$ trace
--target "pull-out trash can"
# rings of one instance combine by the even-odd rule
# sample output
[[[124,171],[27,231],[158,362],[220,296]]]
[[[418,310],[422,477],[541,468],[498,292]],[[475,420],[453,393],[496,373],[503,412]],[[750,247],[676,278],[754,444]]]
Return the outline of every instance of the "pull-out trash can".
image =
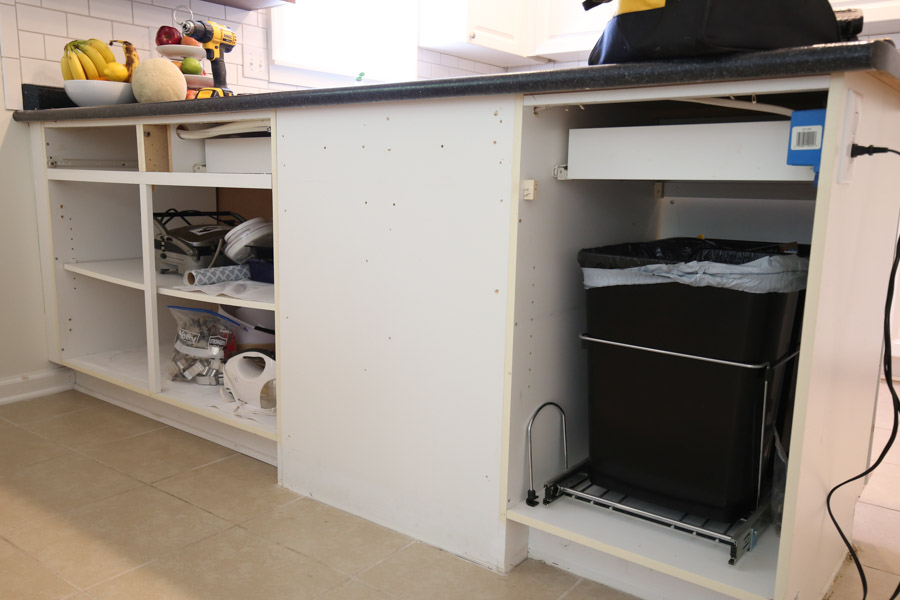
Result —
[[[587,292],[587,332],[582,336],[588,346],[589,376],[589,457],[591,481],[596,485],[673,509],[727,522],[750,514],[760,501],[768,469],[772,428],[778,414],[793,397],[787,370],[797,362],[790,360],[799,344],[799,320],[808,266],[808,247],[746,241],[682,238],[585,249],[578,253]]]

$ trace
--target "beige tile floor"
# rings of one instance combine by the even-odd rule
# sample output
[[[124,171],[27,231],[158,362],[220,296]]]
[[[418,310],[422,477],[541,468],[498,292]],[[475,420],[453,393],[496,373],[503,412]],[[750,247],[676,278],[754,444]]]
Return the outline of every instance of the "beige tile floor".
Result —
[[[278,487],[274,467],[72,390],[35,400],[0,406],[0,592],[0,600],[144,600],[312,599],[333,600],[513,600],[625,600],[633,597],[529,559],[504,577],[407,537]],[[871,479],[857,507],[853,536],[869,580],[869,599],[887,599],[900,580],[900,444]],[[827,597],[831,600],[859,600],[862,591],[854,567],[846,564]],[[876,422],[876,446],[882,447],[891,429],[890,397],[883,385]]]
[[[900,581],[900,439],[892,448],[882,464],[871,476],[857,505],[853,527],[853,541],[868,581],[868,600],[888,600]],[[877,457],[889,436],[892,425],[891,398],[887,385],[883,381],[879,390],[873,445],[873,457]],[[830,593],[825,597],[829,600],[859,600],[862,596],[862,589],[855,565],[848,559],[837,576]],[[895,387],[900,393],[900,382],[895,382]]]
[[[0,600],[245,600],[401,600],[405,599],[454,600],[626,600],[632,597],[530,559],[506,576],[499,575],[407,537],[276,486],[275,468],[204,440],[76,392],[72,391],[0,407]]]

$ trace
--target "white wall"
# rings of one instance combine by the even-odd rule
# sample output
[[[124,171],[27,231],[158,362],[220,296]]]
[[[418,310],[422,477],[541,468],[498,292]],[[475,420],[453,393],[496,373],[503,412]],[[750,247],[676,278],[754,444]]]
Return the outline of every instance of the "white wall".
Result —
[[[3,395],[3,380],[44,370],[51,366],[46,358],[40,266],[38,255],[37,229],[32,186],[28,129],[26,125],[12,121],[12,112],[2,109],[0,116],[0,177],[4,185],[1,193],[3,233],[0,237],[0,256],[5,257],[0,264],[0,312],[3,316],[2,336],[0,346],[0,399]],[[0,70],[6,75],[5,62]]]
[[[159,56],[155,50],[154,36],[159,26],[173,24],[172,11],[178,5],[190,5],[196,19],[208,19],[230,27],[237,33],[239,45],[225,56],[229,86],[237,93],[256,93],[297,89],[304,86],[275,83],[267,73],[265,78],[246,76],[246,69],[251,49],[264,51],[264,56],[269,57],[268,44],[269,10],[245,11],[201,0],[0,0],[0,52],[5,70],[4,85],[7,97],[7,109],[21,109],[17,91],[21,83],[62,86],[59,62],[64,44],[74,38],[124,39],[134,43],[142,58]],[[423,79],[503,72],[503,68],[470,61],[426,50],[419,50],[419,77]],[[121,50],[117,48],[113,51],[121,56]]]

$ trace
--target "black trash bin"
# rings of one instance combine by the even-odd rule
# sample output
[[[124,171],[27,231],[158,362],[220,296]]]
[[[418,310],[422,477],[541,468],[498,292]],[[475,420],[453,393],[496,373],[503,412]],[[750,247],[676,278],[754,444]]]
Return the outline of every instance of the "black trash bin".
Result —
[[[799,344],[799,323],[803,290],[758,292],[753,272],[736,284],[722,282],[714,275],[691,285],[652,274],[648,276],[667,283],[611,284],[588,288],[589,272],[631,277],[632,268],[653,265],[702,265],[745,265],[773,257],[799,267],[803,274],[793,273],[793,286],[805,281],[805,262],[796,256],[808,256],[808,247],[745,241],[675,238],[581,250],[578,257],[585,270],[587,293],[587,342],[589,367],[589,441],[590,475],[593,484],[673,509],[728,522],[753,512],[769,477],[772,425],[794,395],[787,376],[797,361],[785,360]],[[755,291],[743,291],[748,280]]]

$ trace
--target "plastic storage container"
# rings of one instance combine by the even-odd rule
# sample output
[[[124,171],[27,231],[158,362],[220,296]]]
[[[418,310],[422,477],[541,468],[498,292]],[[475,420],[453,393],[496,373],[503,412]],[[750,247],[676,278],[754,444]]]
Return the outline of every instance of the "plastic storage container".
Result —
[[[585,269],[585,281],[596,282],[596,274],[613,274],[613,280],[650,277],[665,283],[611,284],[587,288],[587,339],[589,368],[589,439],[590,477],[594,484],[673,509],[723,521],[730,521],[754,511],[769,480],[772,426],[792,397],[787,374],[797,361],[778,362],[799,345],[798,314],[802,307],[802,289],[793,289],[805,284],[805,260],[796,256],[809,253],[807,248],[752,242],[679,238],[582,250],[578,260]],[[785,256],[796,272],[787,292],[753,293],[741,289],[754,288],[773,273],[754,273],[752,266]],[[726,282],[713,271],[724,265],[741,265],[737,284]],[[678,271],[684,267],[699,277],[685,276]],[[641,272],[661,268],[662,276]]]

